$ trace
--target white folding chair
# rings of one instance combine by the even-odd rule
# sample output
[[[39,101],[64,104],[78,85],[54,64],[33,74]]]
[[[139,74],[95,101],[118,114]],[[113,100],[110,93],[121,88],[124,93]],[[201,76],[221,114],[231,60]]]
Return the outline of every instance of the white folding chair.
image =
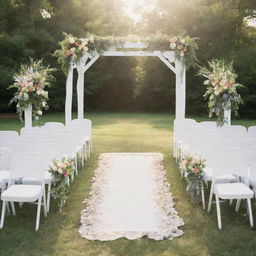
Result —
[[[220,204],[220,199],[229,200],[238,200],[237,203],[244,199],[247,201],[248,213],[249,214],[250,226],[253,227],[253,220],[251,204],[251,199],[254,195],[253,191],[245,184],[241,182],[227,183],[217,183],[216,180],[220,174],[224,172],[231,173],[234,175],[248,179],[249,174],[248,169],[248,161],[249,161],[247,153],[240,149],[234,149],[231,151],[222,152],[219,157],[219,161],[215,162],[215,166],[213,168],[213,182],[212,180],[213,187],[213,191],[215,195],[216,201],[217,216],[218,224],[218,228],[222,229],[221,217]],[[236,207],[236,212],[238,209],[239,202]]]
[[[8,187],[1,195],[1,200],[3,201],[0,228],[3,228],[5,216],[6,207],[8,202],[14,203],[15,202],[23,203],[26,202],[30,202],[37,203],[37,207],[36,224],[35,230],[39,230],[40,216],[41,208],[43,199],[44,213],[45,217],[47,216],[46,201],[45,193],[44,176],[45,171],[43,167],[42,161],[43,157],[42,154],[34,152],[23,152],[14,154],[11,161],[10,176]],[[16,184],[13,183],[13,180],[17,179],[21,179],[24,177],[29,177],[34,178],[41,181],[41,184],[34,185]],[[16,208],[12,207],[13,213],[15,216],[15,209]]]
[[[83,136],[84,144],[87,145],[88,143],[88,153],[89,157],[92,151],[92,121],[88,119],[75,119],[73,120],[72,120],[70,125],[74,127],[76,127],[80,129],[81,133]]]

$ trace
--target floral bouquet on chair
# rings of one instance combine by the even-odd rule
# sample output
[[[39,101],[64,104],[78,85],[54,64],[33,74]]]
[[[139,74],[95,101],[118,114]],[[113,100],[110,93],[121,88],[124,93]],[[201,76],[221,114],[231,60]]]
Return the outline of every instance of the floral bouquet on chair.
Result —
[[[67,198],[67,196],[70,192],[70,181],[72,181],[74,176],[75,168],[74,160],[70,158],[64,157],[60,160],[53,160],[50,166],[49,172],[54,175],[54,182],[55,184],[53,189],[52,190],[53,197],[58,200],[58,203],[60,207],[60,211],[62,211],[63,206]]]
[[[241,96],[237,93],[237,88],[242,87],[242,85],[236,82],[237,75],[234,71],[232,62],[228,63],[223,60],[214,59],[208,62],[209,69],[205,67],[201,67],[198,74],[205,78],[204,85],[207,87],[205,95],[204,93],[204,98],[209,98],[208,106],[209,108],[209,117],[212,117],[213,113],[215,113],[217,117],[217,124],[220,126],[224,125],[226,121],[224,115],[224,110],[232,110],[236,116],[238,114],[239,104],[243,103]]]
[[[186,189],[190,195],[194,200],[203,188],[203,178],[202,173],[203,175],[203,170],[205,167],[206,161],[199,156],[197,155],[187,155],[186,158],[181,161],[179,166],[186,183]]]

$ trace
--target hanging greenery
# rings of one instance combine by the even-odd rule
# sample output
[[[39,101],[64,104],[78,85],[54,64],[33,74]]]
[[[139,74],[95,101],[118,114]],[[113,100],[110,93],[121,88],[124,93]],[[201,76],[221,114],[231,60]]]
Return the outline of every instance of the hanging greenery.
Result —
[[[77,63],[86,53],[90,53],[92,56],[96,53],[100,53],[106,50],[115,49],[122,50],[130,47],[126,45],[127,42],[132,43],[140,43],[140,46],[136,49],[142,48],[145,50],[150,50],[167,51],[174,50],[176,57],[180,59],[183,58],[186,63],[187,68],[195,65],[197,61],[196,52],[198,47],[196,42],[197,38],[192,38],[188,36],[184,33],[179,36],[174,36],[170,38],[168,35],[158,34],[149,36],[145,38],[141,38],[135,35],[130,35],[126,37],[115,37],[111,36],[107,37],[102,37],[90,34],[87,34],[86,38],[77,38],[70,34],[64,33],[63,34],[65,38],[60,44],[60,49],[55,51],[54,56],[58,58],[58,61],[61,67],[65,74],[67,74],[71,61]]]
[[[14,76],[14,84],[9,86],[8,89],[14,88],[18,90],[14,94],[13,98],[11,100],[9,104],[16,103],[17,112],[19,115],[21,120],[23,120],[22,116],[24,111],[31,105],[32,107],[32,116],[34,120],[39,120],[40,116],[42,116],[44,110],[48,110],[48,103],[47,105],[48,97],[48,93],[45,89],[45,87],[49,87],[51,82],[54,78],[51,73],[55,70],[43,65],[41,60],[35,61],[32,59],[30,59],[30,64],[26,65],[21,65],[20,71]]]
[[[198,74],[205,78],[204,84],[206,87],[206,93],[204,94],[204,98],[210,100],[208,101],[209,113],[209,117],[212,117],[213,114],[216,114],[217,118],[217,123],[220,127],[225,124],[227,120],[225,120],[224,115],[224,111],[231,109],[237,117],[238,113],[239,105],[243,103],[242,99],[238,92],[237,93],[237,88],[244,86],[236,82],[237,75],[234,71],[232,62],[226,62],[223,60],[214,59],[208,62],[210,68],[204,67],[200,67]]]

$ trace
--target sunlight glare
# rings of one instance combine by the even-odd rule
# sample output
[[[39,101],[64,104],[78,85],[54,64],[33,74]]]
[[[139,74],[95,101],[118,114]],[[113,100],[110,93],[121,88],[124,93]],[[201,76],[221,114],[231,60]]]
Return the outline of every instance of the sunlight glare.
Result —
[[[138,10],[143,9],[150,3],[152,3],[152,0],[122,0],[124,7],[125,12],[133,19],[136,21],[139,21],[141,17],[140,12],[139,14]]]

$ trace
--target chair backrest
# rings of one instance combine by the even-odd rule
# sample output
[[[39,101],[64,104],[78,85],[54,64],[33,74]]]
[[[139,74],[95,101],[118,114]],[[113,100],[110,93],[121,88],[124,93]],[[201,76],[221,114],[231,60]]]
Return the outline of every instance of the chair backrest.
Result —
[[[85,136],[87,136],[91,137],[92,133],[92,124],[91,120],[87,119],[73,119],[69,127],[75,127],[79,128],[84,135]]]
[[[58,149],[60,150],[59,153],[63,155],[63,154],[67,154],[70,155],[73,151],[74,153],[74,142],[72,136],[73,135],[68,132],[62,133],[58,132],[60,133],[53,133],[49,134],[48,138],[52,140],[52,142],[53,142],[59,145],[60,148]]]
[[[231,148],[228,150],[226,149],[221,151],[218,155],[213,163],[213,175],[214,177],[218,177],[220,175],[229,173],[234,174],[238,176],[244,177],[248,177],[248,173],[249,165],[250,160],[248,155],[245,151],[240,148]]]
[[[18,132],[14,131],[0,131],[0,147],[5,147],[7,143],[8,143],[10,139],[17,139],[19,136]]]
[[[248,138],[246,137],[242,139],[239,141],[239,146],[245,148],[245,149],[248,148],[256,146],[256,137],[254,138]]]
[[[29,177],[34,178],[39,180],[44,181],[45,170],[43,167],[43,156],[41,153],[37,152],[19,152],[21,153],[17,153],[12,156],[10,172],[10,179],[17,178]]]
[[[202,127],[206,127],[217,128],[217,123],[213,121],[204,121],[200,122],[200,124]]]
[[[40,127],[30,127],[32,128],[28,127],[23,127],[22,129],[21,127],[20,134],[21,135],[25,135],[38,132],[42,132],[42,128]]]
[[[64,128],[64,124],[60,122],[46,122],[44,125],[44,127],[49,127],[60,128]]]
[[[7,148],[2,147],[1,149],[0,147],[0,171],[3,170],[7,171],[10,170],[10,165],[12,154],[11,150],[10,150]]]
[[[23,151],[27,151],[29,150],[29,146],[27,142],[29,141],[25,140],[17,140],[19,141],[14,141],[7,143],[6,147],[14,153],[23,152]]]

